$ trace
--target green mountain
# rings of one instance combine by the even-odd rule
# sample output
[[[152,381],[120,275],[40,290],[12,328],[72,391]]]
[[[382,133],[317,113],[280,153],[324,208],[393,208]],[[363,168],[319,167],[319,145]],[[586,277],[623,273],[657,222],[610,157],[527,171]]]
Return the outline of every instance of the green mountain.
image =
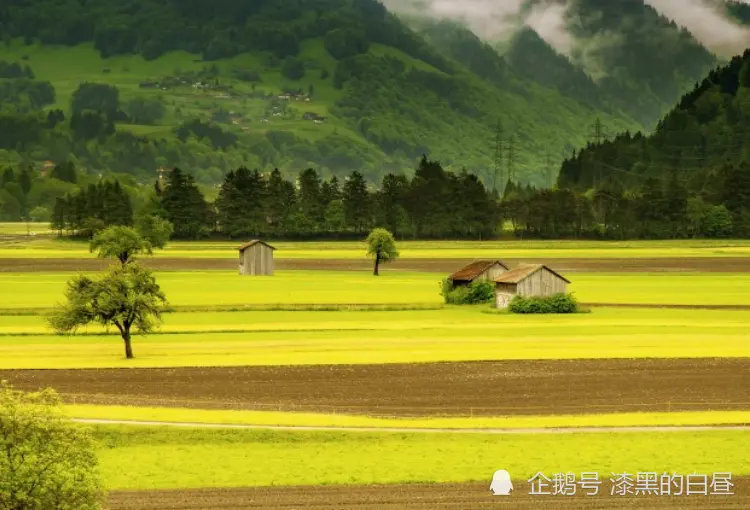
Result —
[[[411,170],[424,152],[453,169],[466,167],[488,179],[493,178],[495,128],[501,121],[512,160],[502,162],[522,180],[546,184],[547,155],[552,163],[560,162],[563,152],[586,143],[591,123],[600,115],[614,129],[638,128],[638,124],[620,115],[610,115],[547,84],[532,81],[521,74],[507,73],[508,64],[470,32],[453,34],[466,39],[458,49],[411,30],[374,0],[308,0],[304,2],[224,0],[209,2],[185,0],[70,0],[13,1],[0,6],[0,25],[5,38],[0,60],[30,68],[35,77],[4,78],[0,132],[0,160],[9,163],[71,160],[91,172],[116,171],[150,179],[159,167],[180,166],[195,173],[201,182],[217,182],[228,170],[242,165],[261,168],[278,167],[289,175],[311,165],[325,174],[345,174],[357,167],[371,180],[391,171]],[[27,89],[31,85],[55,89],[40,103]],[[117,87],[89,87],[78,90],[83,82]]]
[[[179,166],[194,173],[201,183],[217,183],[233,167],[279,168],[288,176],[313,166],[324,175],[345,175],[356,168],[372,181],[389,172],[411,171],[424,152],[453,170],[468,168],[489,183],[497,181],[495,139],[500,124],[504,141],[500,176],[547,186],[550,167],[590,140],[595,119],[612,132],[650,130],[671,105],[718,61],[692,37],[639,0],[569,0],[567,26],[577,43],[571,55],[563,56],[531,29],[520,30],[502,53],[457,23],[409,20],[409,26],[375,0],[216,0],[208,3],[198,0],[9,0],[0,7],[3,41],[0,70],[0,163],[70,161],[94,174],[113,171],[151,180],[158,168]],[[530,0],[529,8],[547,1]]]
[[[681,99],[675,108],[664,117],[652,135],[624,133],[600,145],[591,145],[563,163],[559,181],[561,187],[584,190],[597,184],[601,187],[609,183],[623,189],[636,189],[649,179],[680,181],[689,193],[701,196],[706,202],[725,205],[729,210],[738,214],[750,203],[750,118],[750,49],[742,55],[733,58],[730,63],[713,71],[698,85]]]

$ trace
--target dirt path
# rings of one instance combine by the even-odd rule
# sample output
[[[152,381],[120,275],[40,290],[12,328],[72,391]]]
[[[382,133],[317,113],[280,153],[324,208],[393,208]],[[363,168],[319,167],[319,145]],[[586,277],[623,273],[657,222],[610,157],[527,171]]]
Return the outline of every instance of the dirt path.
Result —
[[[512,267],[520,263],[544,263],[559,271],[572,273],[581,272],[713,272],[736,273],[750,272],[750,258],[744,257],[704,258],[544,258],[502,259]],[[107,268],[107,261],[92,258],[78,259],[56,259],[0,258],[0,272],[44,272],[67,271],[92,271]],[[159,258],[144,259],[145,264],[156,270],[237,270],[235,259],[189,258]],[[370,263],[367,259],[281,259],[275,261],[276,268],[280,270],[371,270]],[[451,273],[473,261],[473,259],[401,259],[388,266],[388,271],[406,271]]]
[[[374,416],[477,416],[721,410],[750,410],[750,359],[638,359],[506,361],[411,364],[278,366],[203,368],[140,369],[0,370],[0,378],[23,390],[33,390],[52,386],[69,402],[108,405],[128,405],[214,409],[243,409],[358,414]]]
[[[750,425],[742,425],[720,426],[716,425],[694,426],[593,427],[517,428],[412,428],[386,427],[347,427],[325,426],[284,426],[241,424],[212,424],[192,422],[182,422],[126,420],[88,419],[71,419],[76,423],[92,425],[116,425],[158,427],[197,428],[247,430],[268,430],[302,432],[316,431],[321,432],[356,432],[379,433],[412,433],[421,434],[425,433],[452,434],[481,434],[504,435],[548,434],[553,435],[566,434],[611,433],[689,432],[697,432],[721,430],[726,431],[750,431]]]
[[[201,489],[154,491],[129,491],[113,492],[108,496],[111,510],[247,510],[256,509],[271,510],[294,509],[317,510],[457,510],[509,509],[518,510],[668,510],[703,510],[708,509],[737,510],[750,508],[750,478],[738,478],[734,480],[733,496],[637,496],[619,497],[610,495],[609,473],[601,473],[602,486],[600,494],[590,497],[579,491],[575,497],[529,495],[530,487],[526,480],[514,480],[514,491],[510,497],[495,497],[490,494],[489,487],[492,474],[488,473],[486,483],[440,484],[418,484],[343,486],[275,487],[221,489]]]

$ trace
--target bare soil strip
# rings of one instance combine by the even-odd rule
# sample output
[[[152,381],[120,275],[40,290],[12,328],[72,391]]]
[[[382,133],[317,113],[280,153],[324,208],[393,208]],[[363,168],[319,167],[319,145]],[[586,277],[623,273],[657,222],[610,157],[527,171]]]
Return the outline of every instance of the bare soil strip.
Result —
[[[488,473],[487,483],[443,484],[415,484],[360,486],[280,487],[264,488],[208,489],[130,492],[112,492],[109,496],[110,510],[207,510],[294,509],[317,510],[471,510],[504,508],[518,510],[554,509],[559,510],[660,510],[671,509],[690,510],[719,509],[726,510],[750,508],[750,478],[738,478],[734,480],[733,495],[700,496],[610,496],[609,473],[601,473],[602,487],[598,496],[588,496],[578,490],[576,496],[542,496],[530,495],[530,485],[524,480],[514,480],[514,492],[509,497],[493,496],[489,490],[492,473]]]
[[[562,259],[558,258],[535,259],[531,258],[519,259],[502,259],[511,266],[521,263],[544,263],[556,270],[575,273],[580,272],[706,272],[739,273],[750,272],[750,258],[741,257],[707,258],[593,258]],[[53,259],[1,258],[0,263],[0,272],[22,272],[93,271],[106,269],[108,261],[91,258],[81,259]],[[371,270],[371,262],[364,257],[360,259],[276,259],[275,264],[278,270],[345,270],[360,271]],[[188,258],[160,258],[145,259],[143,263],[156,270],[237,270],[237,264],[234,259]],[[392,271],[406,271],[451,273],[473,261],[473,259],[402,259],[396,261],[387,268]]]
[[[71,403],[212,409],[239,409],[361,414],[377,416],[475,416],[573,414],[581,413],[654,412],[750,409],[750,359],[550,360],[455,363],[318,366],[276,366],[213,368],[38,370],[0,371],[0,376],[23,391],[53,386]]]

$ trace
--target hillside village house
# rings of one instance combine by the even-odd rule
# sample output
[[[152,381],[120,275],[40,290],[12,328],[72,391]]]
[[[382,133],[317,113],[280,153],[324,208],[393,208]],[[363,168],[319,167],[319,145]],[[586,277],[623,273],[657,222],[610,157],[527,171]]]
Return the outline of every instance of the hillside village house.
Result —
[[[496,260],[480,260],[472,263],[451,275],[449,278],[452,282],[454,286],[464,286],[476,281],[492,281],[510,269],[500,261]]]
[[[494,278],[496,289],[496,308],[503,309],[508,307],[512,299],[517,295],[524,297],[546,297],[561,293],[566,293],[567,285],[571,282],[563,276],[544,265],[532,264],[523,264]]]
[[[241,275],[273,275],[274,269],[274,254],[275,248],[264,242],[259,240],[253,240],[239,247],[239,271]]]

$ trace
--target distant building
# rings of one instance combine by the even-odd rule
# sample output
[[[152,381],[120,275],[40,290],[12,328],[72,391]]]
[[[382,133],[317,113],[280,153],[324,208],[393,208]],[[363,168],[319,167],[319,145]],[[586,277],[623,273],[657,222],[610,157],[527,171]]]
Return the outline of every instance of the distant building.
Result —
[[[546,266],[537,264],[523,264],[492,279],[496,286],[496,307],[500,309],[507,308],[514,297],[518,295],[524,297],[546,297],[561,293],[566,293],[567,285],[571,283],[568,279]]]
[[[253,240],[239,247],[239,271],[241,275],[273,275],[274,269],[274,254],[275,248],[264,242],[259,240]]]
[[[472,263],[451,275],[449,279],[453,282],[454,286],[460,286],[467,285],[475,281],[492,281],[510,269],[499,260],[480,260]]]

